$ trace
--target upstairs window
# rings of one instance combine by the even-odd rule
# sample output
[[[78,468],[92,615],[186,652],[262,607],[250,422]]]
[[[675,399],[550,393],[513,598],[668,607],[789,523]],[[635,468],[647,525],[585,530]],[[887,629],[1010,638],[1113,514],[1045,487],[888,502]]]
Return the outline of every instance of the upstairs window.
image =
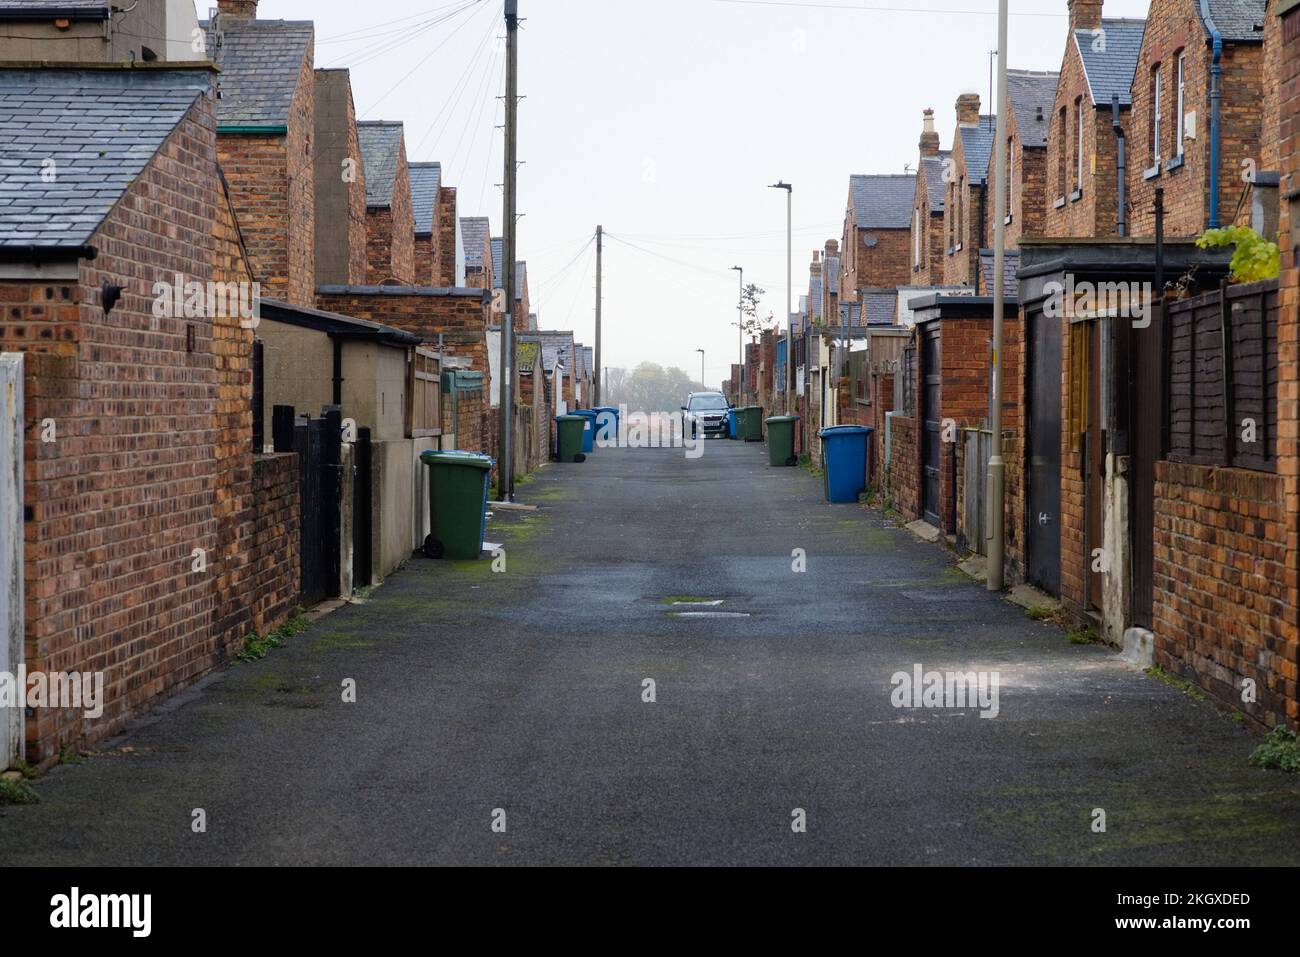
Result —
[[[1174,152],[1174,156],[1180,158],[1184,155],[1184,142],[1186,134],[1186,121],[1185,56],[1181,50],[1177,55],[1176,64],[1176,98],[1177,102],[1175,118],[1176,126],[1176,136]]]
[[[1075,102],[1075,124],[1076,128],[1075,147],[1075,173],[1074,192],[1081,192],[1084,175],[1084,134],[1083,111],[1083,100],[1080,96]]]
[[[1162,136],[1163,116],[1162,110],[1163,86],[1159,64],[1152,69],[1151,90],[1151,98],[1152,102],[1150,139],[1151,145],[1151,158],[1153,167],[1158,167],[1162,159],[1161,140]]]

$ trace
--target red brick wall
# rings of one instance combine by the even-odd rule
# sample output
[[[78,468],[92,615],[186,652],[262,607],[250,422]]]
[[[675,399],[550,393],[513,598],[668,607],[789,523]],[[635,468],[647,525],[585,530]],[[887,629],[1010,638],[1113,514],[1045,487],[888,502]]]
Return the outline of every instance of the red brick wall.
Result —
[[[1294,7],[1283,17],[1270,17],[1267,34],[1276,44],[1278,166],[1282,172],[1280,245],[1283,257],[1283,272],[1279,288],[1278,349],[1278,473],[1284,495],[1287,551],[1286,568],[1293,569],[1300,565],[1300,340],[1300,261],[1295,230],[1300,228],[1295,204],[1284,197],[1300,183],[1300,59],[1300,7]],[[1284,619],[1289,637],[1297,635],[1297,610],[1300,606],[1300,583],[1288,575]],[[1277,669],[1287,681],[1296,682],[1300,668],[1300,652],[1277,663]],[[1300,702],[1294,692],[1286,703],[1286,713],[1293,727],[1300,728]],[[1264,128],[1265,139],[1273,138],[1268,127]]]
[[[1196,0],[1153,0],[1133,85],[1133,109],[1130,140],[1132,157],[1128,179],[1132,210],[1133,236],[1154,235],[1153,195],[1156,187],[1164,187],[1167,237],[1196,237],[1207,227],[1209,215],[1210,84],[1211,50],[1205,42]],[[1230,224],[1247,187],[1242,178],[1242,160],[1261,160],[1261,129],[1264,95],[1261,48],[1255,44],[1225,44],[1223,60],[1222,149],[1220,166],[1221,186],[1220,212],[1223,225]],[[1175,54],[1181,49],[1185,51],[1187,109],[1197,111],[1197,138],[1185,142],[1185,166],[1147,181],[1143,172],[1151,166],[1151,77],[1155,66],[1160,65],[1164,89],[1163,154],[1166,161],[1174,155],[1176,88]],[[1249,222],[1250,207],[1247,201],[1237,222]]]
[[[436,223],[436,239],[437,243],[435,267],[435,281],[431,284],[449,289],[456,285],[455,269],[456,265],[456,234],[458,213],[456,188],[441,185],[438,192]]]
[[[891,420],[889,487],[894,507],[901,515],[910,520],[919,517],[919,466],[916,419],[896,416]]]
[[[1288,603],[1288,579],[1294,582],[1294,571],[1288,569],[1287,520],[1283,506],[1283,478],[1271,474],[1160,462],[1157,467],[1155,532],[1154,609],[1157,663],[1192,680],[1225,705],[1244,712],[1259,725],[1267,727],[1295,717],[1297,644],[1295,630],[1283,616]],[[1253,704],[1242,702],[1242,679],[1255,680],[1258,700]]]
[[[436,344],[441,333],[449,354],[468,357],[472,360],[474,370],[488,374],[486,332],[490,302],[482,292],[453,296],[433,296],[413,294],[395,288],[392,293],[365,293],[353,292],[318,296],[318,308],[381,323],[422,335],[428,343]]]
[[[247,583],[241,590],[241,600],[247,608],[248,631],[264,636],[293,614],[301,591],[299,538],[300,531],[299,472],[298,456],[294,453],[257,455],[253,460],[254,507],[251,522],[251,533],[245,561],[250,572]]]
[[[102,719],[91,723],[78,712],[41,710],[27,721],[27,759],[38,764],[56,760],[61,746],[99,740],[226,659],[232,649],[214,640],[219,522],[216,509],[219,376],[213,353],[212,326],[208,321],[152,317],[152,282],[178,272],[201,282],[212,277],[217,196],[215,129],[210,100],[201,98],[93,236],[100,257],[81,265],[80,280],[70,292],[80,311],[76,319],[61,305],[54,350],[62,356],[32,356],[27,392],[29,432],[25,494],[32,516],[26,527],[27,661],[29,669],[105,671],[106,708]],[[123,298],[107,317],[97,305],[101,279],[124,285]],[[49,445],[38,440],[39,424],[46,416],[56,421],[59,439]],[[191,550],[205,548],[210,562],[206,573],[191,572]],[[195,351],[186,350],[186,331],[193,326]]]
[[[438,286],[442,284],[438,281],[437,247],[432,236],[417,236],[414,240],[413,255],[415,279],[415,284],[423,286]]]
[[[944,213],[931,213],[929,185],[925,165],[923,161],[916,177],[916,188],[913,210],[913,222],[919,222],[924,233],[921,244],[922,260],[919,272],[912,272],[912,283],[919,285],[937,284],[943,282],[943,270],[946,258],[946,245],[944,239]],[[920,218],[915,217],[919,211]]]

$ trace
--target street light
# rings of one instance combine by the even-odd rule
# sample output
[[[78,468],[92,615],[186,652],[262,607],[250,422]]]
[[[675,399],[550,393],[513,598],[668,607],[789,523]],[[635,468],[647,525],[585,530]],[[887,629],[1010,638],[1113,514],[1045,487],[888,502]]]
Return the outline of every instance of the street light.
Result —
[[[743,391],[745,379],[744,371],[745,357],[743,337],[744,326],[743,321],[743,268],[739,266],[733,266],[731,271],[737,271],[739,275],[738,308],[738,331],[739,361],[741,372],[741,380],[738,384],[737,393],[733,400],[739,403],[740,395]]]
[[[696,350],[701,356],[701,385],[702,391],[708,391],[705,379],[705,351],[702,347]]]
[[[782,180],[768,188],[785,190],[787,194],[787,294],[785,314],[787,329],[787,367],[784,409],[789,412],[788,404],[795,390],[795,382],[793,348],[793,328],[790,319],[792,302],[792,185]]]

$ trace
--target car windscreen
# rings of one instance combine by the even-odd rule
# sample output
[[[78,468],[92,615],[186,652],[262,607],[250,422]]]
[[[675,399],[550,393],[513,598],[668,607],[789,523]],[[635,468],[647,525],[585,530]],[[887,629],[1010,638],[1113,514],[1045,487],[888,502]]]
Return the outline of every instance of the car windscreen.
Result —
[[[728,407],[725,398],[721,396],[698,396],[690,399],[689,404],[690,411],[707,411],[724,410]]]

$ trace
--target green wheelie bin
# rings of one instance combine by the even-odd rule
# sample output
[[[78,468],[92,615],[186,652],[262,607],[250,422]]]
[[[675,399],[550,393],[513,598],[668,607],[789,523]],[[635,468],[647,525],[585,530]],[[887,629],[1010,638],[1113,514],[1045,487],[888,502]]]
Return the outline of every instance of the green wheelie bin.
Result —
[[[795,427],[799,420],[799,415],[769,417],[766,421],[768,438],[769,463],[773,466],[797,466],[798,460],[794,453]]]
[[[469,560],[480,558],[484,541],[489,481],[494,462],[489,456],[474,452],[429,450],[421,453],[421,460],[429,469],[431,532],[424,541],[423,552],[427,557]]]
[[[557,429],[557,460],[562,463],[580,463],[586,460],[584,452],[584,435],[590,421],[588,417],[581,415],[562,415],[556,417]]]
[[[740,408],[740,421],[743,426],[743,437],[746,442],[761,442],[763,438],[763,428],[762,407],[754,405]]]

